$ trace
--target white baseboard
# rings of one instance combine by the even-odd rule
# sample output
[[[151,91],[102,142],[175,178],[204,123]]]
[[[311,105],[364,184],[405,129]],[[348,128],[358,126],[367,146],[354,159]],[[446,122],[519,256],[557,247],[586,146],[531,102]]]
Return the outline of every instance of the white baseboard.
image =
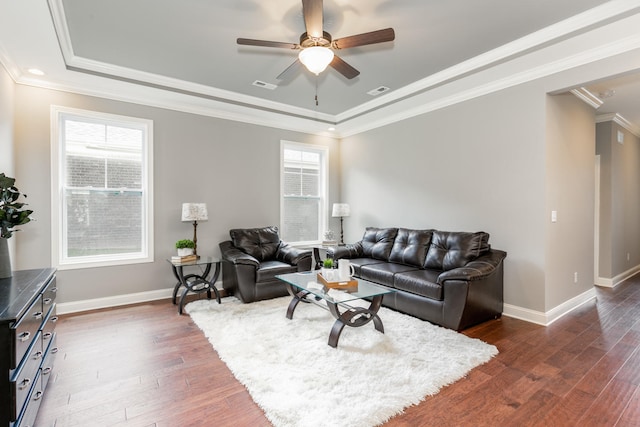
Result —
[[[596,293],[594,287],[587,291],[569,300],[546,312],[540,312],[508,304],[504,304],[503,315],[541,325],[548,326],[557,320],[584,304],[596,298]]]
[[[67,314],[93,310],[120,306],[172,298],[173,288],[128,294],[92,299],[68,302],[64,303],[56,303],[56,309],[58,314]],[[216,288],[222,289],[221,280],[216,283]]]
[[[626,280],[640,272],[640,265],[633,267],[622,273],[612,278],[608,278],[598,277],[595,284],[602,287],[613,288],[617,286]]]
[[[75,301],[64,303],[56,303],[57,314],[66,314],[125,305],[164,299],[172,298],[173,288],[168,289],[158,290],[106,297],[86,300]]]

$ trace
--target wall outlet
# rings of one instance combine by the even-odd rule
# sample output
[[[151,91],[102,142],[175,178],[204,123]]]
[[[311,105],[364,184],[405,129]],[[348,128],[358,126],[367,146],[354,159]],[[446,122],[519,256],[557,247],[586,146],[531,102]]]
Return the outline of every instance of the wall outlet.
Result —
[[[578,283],[578,272],[574,272],[574,283]]]

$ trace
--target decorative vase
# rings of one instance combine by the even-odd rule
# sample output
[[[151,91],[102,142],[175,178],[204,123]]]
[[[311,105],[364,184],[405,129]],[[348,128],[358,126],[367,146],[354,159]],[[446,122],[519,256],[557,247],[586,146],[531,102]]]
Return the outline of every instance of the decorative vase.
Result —
[[[194,251],[193,248],[178,248],[177,250],[178,256],[185,256],[192,255]]]
[[[8,239],[4,238],[0,238],[0,279],[4,278],[8,278],[12,276],[11,262],[10,257],[8,246]]]

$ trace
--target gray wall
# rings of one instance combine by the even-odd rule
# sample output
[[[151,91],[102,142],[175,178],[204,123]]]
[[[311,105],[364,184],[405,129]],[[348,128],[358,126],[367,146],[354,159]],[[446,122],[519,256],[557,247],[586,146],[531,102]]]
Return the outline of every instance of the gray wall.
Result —
[[[545,306],[547,311],[591,289],[594,283],[594,257],[595,133],[595,110],[571,94],[547,96],[546,112],[547,116],[546,139],[546,208],[544,213],[546,228],[545,259]],[[557,222],[551,223],[550,212],[557,211]],[[574,273],[578,273],[577,284],[574,280]]]
[[[351,204],[352,215],[345,223],[345,234],[349,241],[359,240],[366,226],[394,226],[472,231],[483,230],[489,233],[491,246],[508,252],[505,268],[505,302],[534,310],[545,311],[545,196],[545,92],[535,82],[502,91],[344,139],[342,145],[342,177],[343,199]]]
[[[208,204],[209,220],[198,225],[198,253],[219,255],[218,243],[228,238],[228,229],[235,227],[249,227],[279,224],[279,160],[281,139],[323,145],[330,148],[330,195],[338,197],[339,153],[337,140],[156,108],[20,85],[16,85],[15,108],[16,172],[20,180],[20,188],[27,194],[38,219],[17,238],[17,269],[27,269],[51,265],[50,170],[50,104],[150,119],[154,121],[154,158],[155,262],[125,266],[59,271],[59,302],[68,302],[170,288],[176,282],[165,259],[173,254],[175,240],[192,237],[193,225],[179,221],[182,202],[204,202]]]
[[[597,137],[596,142],[597,152],[600,156],[600,219],[599,274],[601,278],[614,280],[640,264],[640,139],[613,121],[597,123]],[[618,130],[624,134],[624,144],[618,143],[617,138]]]

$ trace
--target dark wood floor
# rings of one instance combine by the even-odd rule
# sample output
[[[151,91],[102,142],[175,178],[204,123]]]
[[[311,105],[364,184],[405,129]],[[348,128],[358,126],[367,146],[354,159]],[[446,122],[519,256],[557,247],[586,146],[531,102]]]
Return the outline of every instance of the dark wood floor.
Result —
[[[640,278],[627,281],[614,289],[597,289],[597,301],[585,305],[546,328],[507,317],[472,328],[464,333],[498,346],[500,354],[488,363],[472,371],[468,376],[388,422],[385,427],[413,426],[640,426]],[[59,352],[54,373],[44,396],[36,427],[96,426],[151,427],[220,426],[270,426],[263,413],[218,357],[204,336],[187,315],[180,316],[169,300],[62,317],[57,325]]]

